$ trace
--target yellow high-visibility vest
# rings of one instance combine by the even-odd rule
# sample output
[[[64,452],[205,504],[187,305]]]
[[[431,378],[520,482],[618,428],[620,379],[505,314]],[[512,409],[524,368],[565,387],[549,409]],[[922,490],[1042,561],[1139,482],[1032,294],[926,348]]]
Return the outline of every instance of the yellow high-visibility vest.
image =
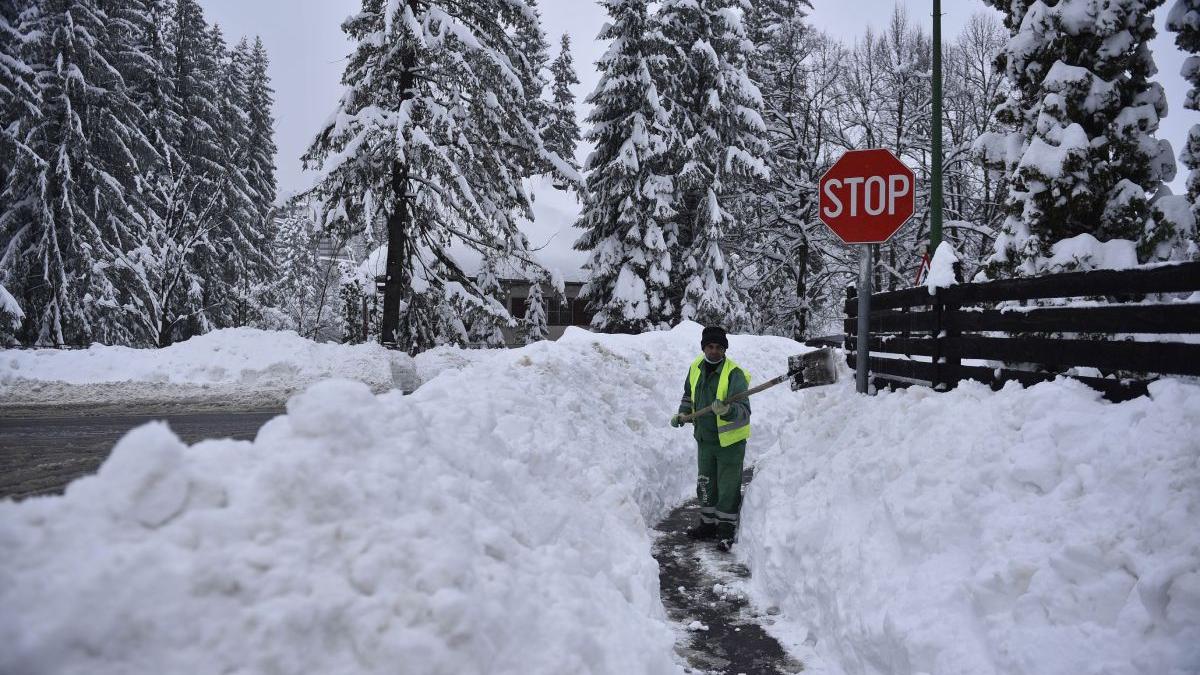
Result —
[[[726,447],[749,438],[751,430],[749,420],[729,421],[717,416],[717,430],[721,447]],[[741,368],[729,358],[725,358],[719,376],[716,397],[720,400],[726,400],[728,392],[730,376],[732,371]],[[692,363],[689,374],[691,397],[694,413],[696,409],[697,391],[698,382],[701,375],[701,365],[704,361],[704,357],[700,356]],[[750,374],[742,368],[748,389],[750,382]]]

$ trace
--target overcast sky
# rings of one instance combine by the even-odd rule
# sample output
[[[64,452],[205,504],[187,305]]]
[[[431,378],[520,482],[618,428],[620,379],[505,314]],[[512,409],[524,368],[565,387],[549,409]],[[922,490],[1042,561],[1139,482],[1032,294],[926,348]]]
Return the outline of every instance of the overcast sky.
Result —
[[[340,31],[340,22],[361,5],[355,0],[199,0],[210,22],[220,23],[230,43],[242,36],[261,35],[271,58],[271,79],[276,92],[277,162],[280,193],[287,195],[308,187],[312,179],[302,172],[299,158],[318,129],[333,110],[342,90],[340,79],[351,46]],[[576,67],[582,83],[575,88],[581,120],[585,112],[582,101],[599,80],[594,65],[606,46],[595,39],[607,16],[598,4],[589,0],[539,0],[553,55],[557,54],[559,38],[564,31],[571,34]],[[1158,78],[1167,91],[1171,111],[1158,136],[1170,140],[1177,153],[1182,146],[1187,128],[1198,120],[1196,114],[1181,107],[1187,84],[1178,74],[1183,58],[1163,28],[1167,7],[1159,9],[1156,19],[1160,35],[1153,45],[1160,72]],[[896,4],[894,0],[816,0],[808,23],[850,43],[870,25],[882,29]],[[951,40],[974,12],[993,12],[979,0],[951,0],[943,3],[945,39]],[[930,0],[899,0],[908,10],[912,21],[931,27]],[[1172,187],[1182,191],[1183,171]]]

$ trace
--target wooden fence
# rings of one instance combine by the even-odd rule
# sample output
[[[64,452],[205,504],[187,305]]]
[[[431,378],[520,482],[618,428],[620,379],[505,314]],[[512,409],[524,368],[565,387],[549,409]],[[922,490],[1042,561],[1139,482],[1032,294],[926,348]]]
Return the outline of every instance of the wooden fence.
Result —
[[[1200,375],[1200,298],[1181,298],[1181,294],[1200,292],[1200,262],[1128,271],[1095,271],[957,285],[931,293],[924,286],[872,295],[870,325],[870,378],[875,387],[925,385],[940,390],[952,389],[963,379],[974,379],[998,388],[1012,379],[1026,386],[1068,374],[1119,401],[1145,394],[1147,385],[1159,375]],[[852,287],[846,300],[845,345],[851,369],[856,365],[858,301]],[[1078,375],[1077,368],[1093,368],[1100,372]],[[1055,299],[1077,298],[1069,303]]]

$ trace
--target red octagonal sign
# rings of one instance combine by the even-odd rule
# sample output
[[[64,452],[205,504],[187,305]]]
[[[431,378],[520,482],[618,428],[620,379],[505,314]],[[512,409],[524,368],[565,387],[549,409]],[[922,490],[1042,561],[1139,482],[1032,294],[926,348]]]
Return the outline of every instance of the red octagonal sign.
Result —
[[[821,178],[819,184],[819,218],[847,244],[874,244],[886,242],[914,213],[915,174],[887,148],[847,151]]]

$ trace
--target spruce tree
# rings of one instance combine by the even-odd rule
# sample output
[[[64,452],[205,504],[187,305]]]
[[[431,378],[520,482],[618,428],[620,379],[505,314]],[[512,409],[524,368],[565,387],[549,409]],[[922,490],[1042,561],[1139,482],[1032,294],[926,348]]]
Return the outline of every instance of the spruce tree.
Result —
[[[770,175],[762,158],[766,151],[761,92],[746,73],[753,49],[744,29],[742,3],[737,0],[663,0],[657,19],[669,44],[665,66],[669,78],[662,94],[674,110],[680,134],[671,153],[676,185],[674,209],[678,214],[678,237],[673,256],[680,263],[674,290],[680,304],[679,317],[706,323],[726,324],[741,308],[730,281],[727,234],[739,227],[733,207],[733,195]]]
[[[0,177],[16,160],[17,155],[21,150],[16,143],[19,136],[18,122],[23,119],[36,118],[39,114],[40,98],[34,86],[34,71],[32,66],[25,61],[25,44],[29,38],[28,31],[30,23],[36,14],[36,5],[29,5],[11,0],[0,0],[0,159],[5,169],[0,169]]]
[[[128,344],[144,342],[136,319],[146,305],[127,251],[140,243],[140,194],[135,185],[142,168],[156,161],[153,146],[143,133],[146,121],[132,101],[119,68],[130,42],[124,23],[113,21],[94,0],[47,0],[29,21],[23,61],[34,66],[36,87],[41,95],[41,115],[20,125],[18,143],[29,151],[9,175],[4,203],[18,207],[3,215],[4,251],[0,266],[13,281],[28,316],[22,341],[46,345],[81,344],[93,341]]]
[[[258,207],[255,224],[270,240],[273,208],[277,195],[277,183],[275,175],[275,160],[277,149],[274,139],[274,120],[272,114],[274,94],[268,73],[269,57],[261,38],[256,38],[250,57],[247,87],[247,110],[249,117],[248,145],[245,159],[247,163],[248,179]]]
[[[734,245],[745,268],[742,281],[749,295],[767,301],[754,304],[760,328],[777,331],[800,340],[807,337],[810,258],[814,255],[807,231],[817,219],[815,193],[809,188],[819,177],[819,117],[824,111],[812,109],[809,72],[814,68],[808,61],[820,46],[817,36],[811,36],[805,20],[812,3],[808,0],[767,0],[757,3],[748,17],[748,34],[756,49],[748,74],[762,91],[764,120],[769,144],[765,159],[775,180],[760,182],[737,203],[741,226],[734,234]]]
[[[252,53],[248,41],[243,38],[221,63],[222,75],[219,106],[222,126],[218,129],[223,155],[224,172],[229,186],[224,192],[224,201],[222,231],[225,310],[219,314],[221,326],[242,326],[258,320],[259,314],[258,302],[268,283],[274,265],[271,259],[267,232],[268,224],[261,213],[272,205],[257,189],[261,182],[254,171],[261,166],[251,160],[255,152],[253,147],[250,85]],[[215,26],[212,38],[216,54],[223,48],[223,40]]]
[[[1168,16],[1167,29],[1176,33],[1175,43],[1183,51],[1189,54],[1182,67],[1181,75],[1192,85],[1185,98],[1184,107],[1189,110],[1200,111],[1200,0],[1175,0]],[[1180,155],[1180,160],[1190,171],[1187,184],[1188,195],[1192,202],[1195,215],[1200,218],[1200,124],[1195,124],[1189,129],[1187,141]]]
[[[587,198],[577,226],[586,231],[575,247],[591,253],[585,271],[588,279],[580,294],[594,313],[592,326],[600,331],[636,333],[670,326],[676,307],[669,298],[672,268],[670,248],[675,242],[673,230],[665,228],[675,214],[670,205],[675,188],[666,163],[668,150],[678,144],[671,129],[670,113],[662,104],[658,79],[666,68],[664,37],[650,21],[644,0],[602,0],[611,20],[602,30],[597,39],[613,41],[612,49],[598,62],[602,78],[588,100],[594,109],[586,121],[591,125],[586,137],[596,146],[587,163]]]
[[[256,38],[249,58],[246,87],[248,124],[246,136],[247,145],[243,153],[244,171],[250,193],[254,201],[250,225],[255,235],[256,253],[251,280],[254,288],[248,290],[248,301],[253,305],[265,306],[275,301],[271,291],[273,270],[278,269],[279,263],[274,258],[274,220],[277,185],[275,174],[275,157],[278,151],[273,137],[274,120],[271,113],[274,99],[268,72],[269,58],[261,38]]]
[[[514,16],[515,24],[510,60],[516,68],[529,108],[529,120],[540,133],[544,134],[550,121],[550,107],[543,97],[547,82],[544,72],[549,62],[549,44],[541,25],[541,15],[536,0],[524,0],[526,6],[524,11]]]
[[[505,347],[505,342],[501,326],[512,324],[512,319],[499,300],[505,296],[498,270],[498,253],[488,252],[484,256],[475,278],[476,287],[481,291],[483,301],[475,302],[473,298],[467,299],[468,307],[467,314],[470,324],[469,340],[472,344],[492,348]]]
[[[545,145],[534,121],[537,111],[525,93],[529,67],[515,65],[517,28],[527,28],[535,14],[525,0],[485,0],[469,3],[444,3],[431,0],[362,0],[362,11],[345,21],[343,29],[356,45],[342,78],[347,89],[329,123],[321,129],[305,156],[306,164],[325,173],[314,194],[325,206],[324,226],[330,230],[361,231],[378,216],[387,221],[388,242],[381,340],[413,352],[435,346],[453,317],[449,299],[466,294],[482,305],[496,303],[456,263],[448,251],[453,243],[484,253],[513,247],[520,254],[519,220],[531,217],[529,197],[521,182],[536,165],[539,173],[561,172],[567,180],[579,180],[576,172]]]
[[[575,96],[570,87],[580,83],[574,68],[570,47],[570,39],[568,34],[564,33],[561,39],[559,55],[555,59],[550,68],[553,78],[552,99],[549,111],[549,121],[546,131],[546,143],[548,148],[556,153],[574,168],[578,169],[578,164],[575,158],[576,149],[580,139],[580,131],[575,112]]]
[[[223,257],[227,243],[222,238],[226,192],[230,186],[226,171],[228,165],[219,132],[224,126],[220,109],[223,45],[208,25],[196,0],[177,0],[172,28],[174,105],[179,115],[179,166],[173,170],[170,204],[171,217],[162,245],[172,253],[165,260],[163,274],[163,299],[159,341],[161,346],[219,327],[228,297]]]
[[[1151,199],[1174,174],[1174,160],[1169,143],[1153,137],[1167,108],[1162,88],[1150,78],[1156,70],[1148,45],[1155,34],[1151,13],[1163,0],[1120,0],[1101,4],[984,0],[1005,14],[1004,21],[1012,36],[997,59],[1013,86],[1011,97],[996,110],[999,121],[1018,130],[1012,138],[986,134],[977,145],[990,168],[1010,171],[1012,186],[1006,219],[989,272],[994,275],[1040,273],[1055,242],[1089,233],[1100,240],[1124,239],[1138,242],[1141,260],[1151,259],[1159,243],[1173,237],[1177,224],[1151,217]],[[1089,267],[1087,259],[1076,264]]]
[[[531,344],[535,342],[548,339],[549,334],[544,297],[541,286],[541,280],[536,278],[531,281],[526,303],[526,311],[523,319],[526,344]]]

